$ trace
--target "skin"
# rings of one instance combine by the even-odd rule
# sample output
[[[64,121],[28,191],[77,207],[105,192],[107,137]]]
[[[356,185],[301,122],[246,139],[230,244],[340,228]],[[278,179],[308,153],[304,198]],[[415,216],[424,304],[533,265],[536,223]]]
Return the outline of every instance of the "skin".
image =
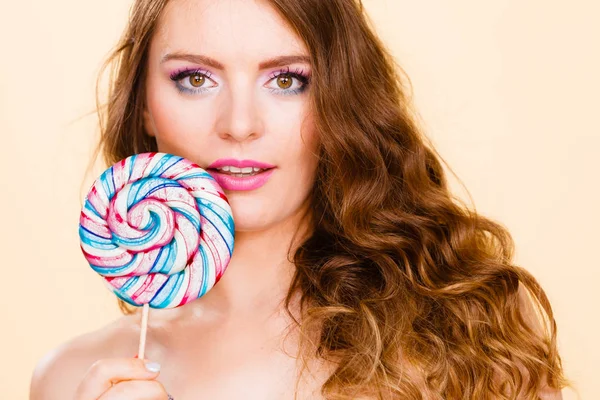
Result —
[[[309,55],[306,47],[275,11],[259,1],[235,0],[172,0],[162,14],[156,34],[152,40],[147,68],[145,126],[147,133],[155,137],[160,151],[183,156],[206,168],[219,158],[251,159],[276,165],[276,169],[268,183],[257,190],[242,192],[226,191],[236,222],[235,249],[226,273],[218,284],[205,296],[177,309],[151,310],[145,360],[160,363],[161,371],[148,371],[143,360],[135,359],[140,333],[140,314],[123,316],[107,326],[73,339],[47,354],[37,365],[32,378],[30,400],[117,400],[166,399],[169,393],[176,399],[294,400],[294,390],[300,366],[296,359],[297,334],[282,306],[293,272],[293,265],[287,260],[291,250],[307,232],[307,199],[314,181],[317,143],[306,91],[285,96],[282,92],[298,89],[303,84],[294,77],[292,83],[272,78],[282,70],[310,72],[310,65],[304,61],[260,70],[259,64],[275,57],[286,55]],[[298,399],[320,400],[319,389],[334,366],[313,361],[298,385]],[[206,92],[194,94],[180,91],[170,76],[186,67],[210,72],[210,78],[197,76]],[[172,59],[162,63],[166,55],[175,53],[204,54],[224,65],[222,71],[201,63]],[[560,392],[547,391],[540,395],[544,399],[561,399]],[[194,89],[188,77],[178,81],[186,87]]]
[[[287,55],[308,55],[307,48],[276,12],[263,3],[243,0],[174,0],[164,10],[151,46],[147,68],[145,126],[147,133],[155,137],[160,151],[183,156],[206,168],[219,158],[251,159],[275,165],[276,169],[266,185],[253,191],[226,191],[236,224],[235,249],[227,270],[220,282],[204,297],[177,309],[151,310],[145,359],[160,363],[162,368],[159,374],[145,371],[143,361],[131,358],[136,354],[139,337],[139,315],[124,316],[105,328],[74,339],[47,355],[37,367],[32,383],[31,399],[167,399],[167,391],[176,399],[292,399],[299,367],[295,357],[297,337],[282,306],[293,272],[293,265],[288,259],[290,248],[306,233],[307,199],[313,183],[317,161],[315,154],[317,144],[308,107],[308,92],[285,95],[302,87],[303,81],[272,78],[283,71],[310,73],[310,64],[302,62],[261,69],[258,64],[275,57]],[[172,78],[173,73],[188,68],[210,72],[210,78],[195,76],[208,91],[201,93],[181,92]],[[327,366],[313,366],[316,374],[301,381],[300,398],[316,399]],[[201,63],[173,59],[162,63],[165,55],[174,53],[204,54],[223,64],[223,71]],[[195,89],[188,77],[178,82],[185,87]]]

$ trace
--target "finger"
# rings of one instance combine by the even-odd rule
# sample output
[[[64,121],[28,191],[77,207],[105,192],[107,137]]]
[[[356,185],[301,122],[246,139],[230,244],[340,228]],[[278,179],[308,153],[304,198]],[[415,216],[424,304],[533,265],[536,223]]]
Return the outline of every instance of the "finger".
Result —
[[[168,400],[168,395],[161,383],[155,380],[132,380],[130,381],[121,381],[113,386],[101,396],[98,400]]]
[[[148,380],[156,378],[159,374],[160,366],[156,363],[152,363],[146,360],[135,359],[131,358],[116,358],[114,359],[102,359],[93,364],[86,373],[77,390],[75,398],[82,400],[89,400],[98,398],[115,384],[121,381],[136,380]]]

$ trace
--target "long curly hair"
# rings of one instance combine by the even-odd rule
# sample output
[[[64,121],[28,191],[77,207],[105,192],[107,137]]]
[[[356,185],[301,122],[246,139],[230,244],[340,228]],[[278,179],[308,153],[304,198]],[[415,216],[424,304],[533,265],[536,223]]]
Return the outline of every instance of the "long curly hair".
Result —
[[[333,361],[335,368],[321,389],[327,399],[354,399],[362,395],[383,399],[536,399],[544,387],[559,389],[567,385],[557,348],[555,319],[547,297],[533,276],[512,262],[513,242],[508,232],[499,224],[478,214],[451,195],[440,158],[421,132],[409,96],[410,82],[376,34],[359,0],[268,0],[309,48],[312,66],[310,100],[320,144],[316,182],[311,194],[313,231],[294,253],[295,276],[286,301],[288,312],[294,294],[301,293],[301,318],[295,319],[305,339],[305,357]],[[150,40],[167,0],[135,0],[127,28],[104,67],[111,70],[107,101],[102,105],[98,96],[101,138],[97,151],[109,165],[138,152],[158,151],[155,139],[145,134],[142,121],[146,64]],[[120,306],[125,313],[133,312],[121,301]]]

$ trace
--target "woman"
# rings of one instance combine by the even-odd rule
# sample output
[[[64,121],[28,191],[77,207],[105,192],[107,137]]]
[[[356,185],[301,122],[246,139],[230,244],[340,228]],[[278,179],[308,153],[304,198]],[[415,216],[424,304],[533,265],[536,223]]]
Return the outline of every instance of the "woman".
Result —
[[[310,399],[470,399],[559,398],[565,382],[557,349],[555,321],[545,294],[531,274],[511,263],[512,241],[503,227],[457,204],[449,191],[439,158],[426,143],[413,119],[396,65],[368,25],[360,4],[353,0],[273,0],[269,1],[219,0],[136,0],[125,34],[112,57],[115,72],[102,121],[102,151],[108,165],[138,152],[159,151],[184,156],[209,171],[224,187],[236,220],[235,250],[225,276],[206,296],[178,309],[152,310],[146,361],[134,358],[139,332],[139,314],[121,304],[125,315],[111,325],[68,342],[39,362],[32,381],[31,399]],[[545,323],[540,324],[535,311],[542,311]],[[241,167],[258,167],[242,175]]]

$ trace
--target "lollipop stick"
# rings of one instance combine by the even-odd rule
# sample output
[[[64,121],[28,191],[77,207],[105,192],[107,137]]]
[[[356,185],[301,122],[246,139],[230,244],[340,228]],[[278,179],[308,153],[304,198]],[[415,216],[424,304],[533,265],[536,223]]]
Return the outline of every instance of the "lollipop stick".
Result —
[[[144,359],[145,353],[146,336],[148,319],[149,310],[149,306],[147,303],[143,305],[141,326],[140,339],[138,354],[138,359]]]

